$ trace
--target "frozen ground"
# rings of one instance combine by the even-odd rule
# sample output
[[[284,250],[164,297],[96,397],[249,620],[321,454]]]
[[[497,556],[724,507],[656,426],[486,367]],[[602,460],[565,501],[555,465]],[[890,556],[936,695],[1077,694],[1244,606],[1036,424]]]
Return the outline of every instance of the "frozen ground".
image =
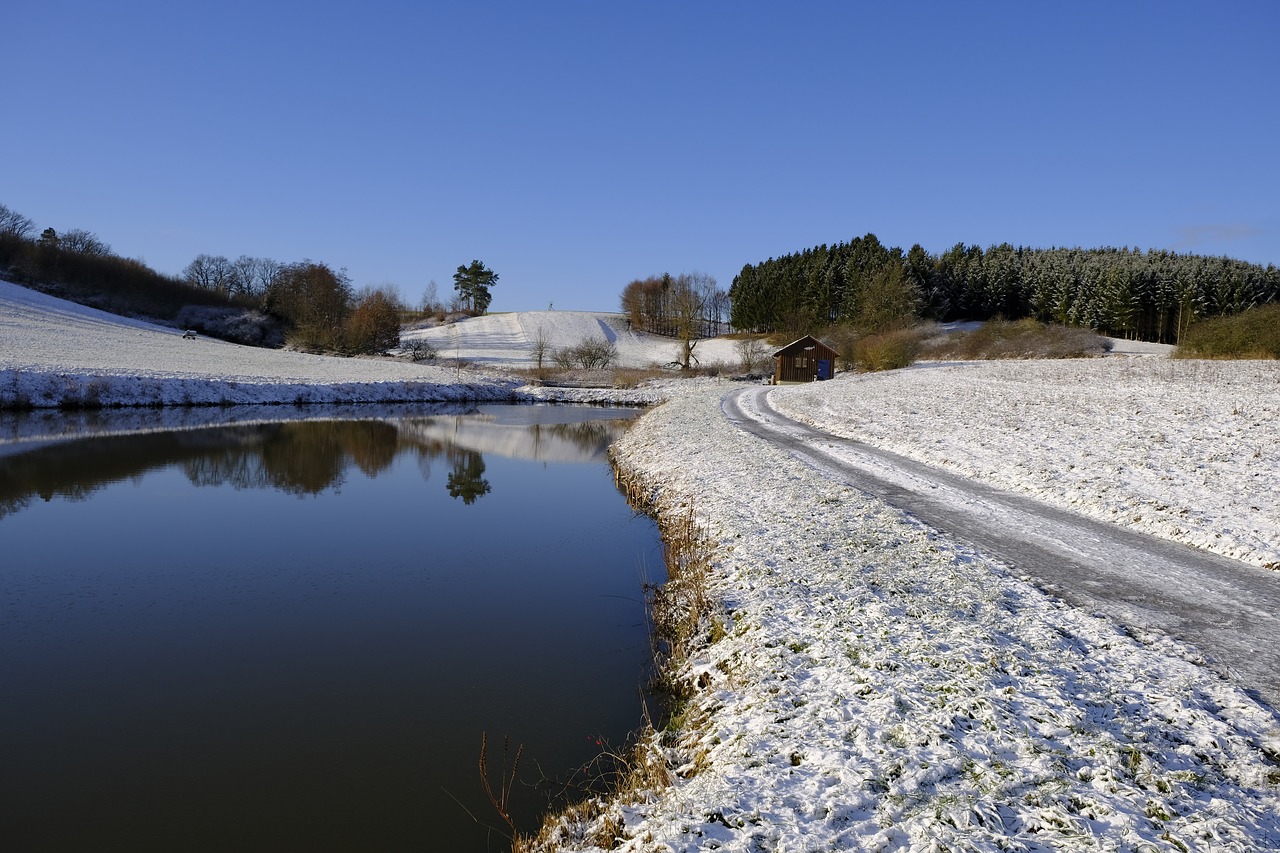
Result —
[[[680,738],[662,745],[677,772],[673,787],[609,806],[607,815],[625,830],[618,849],[635,851],[986,850],[1280,850],[1280,729],[1275,714],[1199,664],[1196,651],[1149,632],[1140,635],[1047,597],[987,558],[963,548],[726,423],[718,405],[726,386],[703,382],[642,393],[673,398],[640,420],[615,447],[620,463],[647,479],[662,513],[678,514],[693,506],[716,549],[714,584],[727,634],[682,673],[699,687]],[[1277,366],[1111,358],[1076,362],[935,366],[770,391],[772,404],[810,422],[1125,524],[1156,530],[1260,564],[1277,558]],[[513,382],[479,373],[399,362],[327,358],[182,339],[175,330],[114,318],[0,282],[0,403],[16,395],[51,405],[67,400],[128,403],[349,401],[522,395]],[[567,827],[559,849],[593,849],[586,836],[600,825]]]
[[[0,280],[0,409],[17,403],[38,407],[149,406],[423,402],[549,399],[566,401],[648,403],[662,398],[656,390],[631,391],[521,388],[522,381],[494,371],[494,366],[517,364],[529,357],[520,338],[499,330],[518,324],[519,314],[479,318],[448,327],[461,343],[440,353],[442,361],[415,363],[402,359],[351,359],[242,346],[204,337],[185,341],[180,330],[105,313]],[[550,315],[567,314],[575,321],[559,326],[544,323],[552,347],[578,343],[580,330],[600,327],[600,315],[581,312],[543,312]],[[662,357],[671,340],[648,340],[652,358]],[[443,361],[458,353],[474,364],[460,369]],[[493,355],[500,340],[511,347],[505,360]],[[642,346],[631,335],[627,345],[638,360]]]
[[[677,771],[669,790],[635,793],[589,824],[564,825],[550,849],[651,851],[1004,850],[1280,850],[1280,725],[1271,711],[1201,665],[1196,651],[1151,632],[1139,635],[1044,595],[1000,566],[727,424],[717,394],[694,391],[655,409],[614,446],[620,464],[645,477],[662,512],[679,517],[692,506],[717,551],[713,580],[728,633],[682,671],[698,687],[682,728],[655,749]],[[854,382],[771,392],[794,407],[856,392]],[[1096,392],[1105,398],[1110,360],[1091,364]],[[1105,455],[1115,433],[1100,429],[1089,453]],[[891,408],[916,408],[908,378]],[[1047,367],[1026,395],[1054,391]],[[959,419],[943,418],[929,432],[946,437]],[[982,376],[977,368],[952,375],[958,385]],[[1266,380],[1243,365],[1252,382]]]
[[[856,439],[1009,490],[1031,495],[1050,503],[1258,565],[1280,564],[1280,362],[1221,362],[1111,357],[1099,360],[1030,361],[918,366],[908,370],[843,377],[824,385],[781,387],[770,392],[770,403],[782,413],[839,436]]]
[[[533,365],[532,348],[540,337],[553,348],[572,346],[587,340],[608,340],[617,347],[617,367],[646,367],[667,365],[679,357],[680,344],[673,339],[631,330],[624,315],[589,312],[548,310],[542,311],[486,315],[443,326],[406,332],[402,338],[407,341],[421,340],[433,346],[442,358],[461,358],[480,366],[527,367]],[[737,365],[741,360],[735,342],[723,339],[710,339],[696,344],[694,355],[702,365],[723,364]]]
[[[16,399],[38,407],[63,404],[112,405],[255,404],[413,400],[508,399],[520,383],[481,374],[401,361],[339,358],[242,346],[208,338],[184,340],[181,331],[98,311],[5,282],[0,282],[0,408]]]

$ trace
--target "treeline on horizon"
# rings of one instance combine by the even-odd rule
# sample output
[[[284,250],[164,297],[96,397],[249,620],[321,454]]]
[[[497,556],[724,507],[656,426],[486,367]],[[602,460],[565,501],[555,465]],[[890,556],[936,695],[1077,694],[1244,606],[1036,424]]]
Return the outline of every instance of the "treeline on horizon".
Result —
[[[846,243],[819,246],[743,267],[729,289],[732,325],[737,330],[801,335],[830,325],[847,324],[872,332],[907,326],[921,319],[941,321],[1033,318],[1042,322],[1089,328],[1108,336],[1175,344],[1193,323],[1280,301],[1280,269],[1222,257],[1122,248],[1060,248],[1038,249],[1002,244],[985,249],[960,243],[936,256],[916,244],[907,251],[885,246],[871,233]]]
[[[183,279],[159,273],[142,261],[118,256],[91,231],[75,228],[59,232],[49,227],[37,236],[34,222],[0,203],[0,271],[19,284],[61,287],[70,296],[107,311],[171,319],[185,306],[248,307],[251,301],[203,288]]]
[[[400,318],[405,308],[393,287],[355,289],[345,272],[308,259],[293,263],[243,256],[234,261],[201,253],[176,277],[157,272],[139,260],[120,257],[91,231],[75,228],[59,232],[50,226],[37,235],[34,221],[0,203],[0,272],[18,283],[47,290],[88,305],[117,314],[150,317],[251,346],[280,346],[286,343],[304,349],[353,355],[384,352],[399,345]]]

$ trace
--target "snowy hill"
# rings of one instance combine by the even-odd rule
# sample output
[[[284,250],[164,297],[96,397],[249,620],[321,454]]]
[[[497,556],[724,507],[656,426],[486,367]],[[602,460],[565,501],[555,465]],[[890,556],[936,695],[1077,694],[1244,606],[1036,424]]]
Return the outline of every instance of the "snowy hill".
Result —
[[[481,316],[434,328],[407,332],[405,341],[424,340],[438,351],[438,361],[413,363],[405,359],[341,358],[244,346],[204,337],[185,341],[181,330],[104,312],[0,280],[0,405],[16,401],[38,406],[237,404],[304,402],[368,402],[509,399],[522,382],[493,370],[533,366],[532,343],[541,337],[550,352],[589,340],[607,339],[618,348],[617,366],[646,367],[675,360],[680,345],[673,339],[631,331],[622,315],[595,312],[547,311]],[[695,354],[705,364],[739,362],[736,344],[726,339],[700,342]],[[451,362],[458,357],[471,367],[460,371]]]
[[[405,342],[422,341],[435,348],[441,358],[460,358],[478,366],[499,367],[527,367],[533,364],[531,350],[540,337],[551,350],[573,346],[587,340],[605,340],[614,344],[618,353],[616,365],[623,367],[646,367],[670,363],[678,358],[680,345],[675,339],[631,330],[624,314],[571,311],[534,311],[528,312],[486,315],[432,328],[408,331],[401,337]],[[734,340],[710,339],[698,343],[694,353],[701,365],[722,364],[735,365],[741,360]]]

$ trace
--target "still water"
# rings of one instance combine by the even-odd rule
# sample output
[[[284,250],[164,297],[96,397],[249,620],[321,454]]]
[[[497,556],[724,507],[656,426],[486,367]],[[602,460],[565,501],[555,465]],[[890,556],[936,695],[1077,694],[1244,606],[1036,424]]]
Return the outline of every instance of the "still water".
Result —
[[[663,573],[659,536],[649,519],[634,514],[614,487],[604,450],[632,413],[597,409],[486,406],[461,414],[421,410],[363,419],[249,423],[56,441],[22,450],[0,444],[0,812],[5,850],[502,850],[505,826],[483,794],[478,766],[483,732],[496,787],[504,737],[525,747],[511,809],[521,830],[531,830],[548,799],[539,779],[563,779],[598,753],[597,740],[619,743],[640,724],[648,650],[641,587]]]

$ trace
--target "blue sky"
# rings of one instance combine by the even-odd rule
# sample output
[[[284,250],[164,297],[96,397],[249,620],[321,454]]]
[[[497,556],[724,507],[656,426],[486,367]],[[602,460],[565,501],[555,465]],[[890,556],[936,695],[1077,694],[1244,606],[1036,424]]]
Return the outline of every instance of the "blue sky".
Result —
[[[315,260],[346,268],[356,286],[393,284],[414,304],[430,279],[447,299],[456,267],[477,257],[500,275],[491,310],[614,310],[627,281],[663,272],[709,272],[727,289],[742,264],[873,232],[886,244],[943,251],[956,243],[1160,248],[1280,263],[1280,2],[843,3],[485,3],[63,2],[9,4],[2,18],[6,88],[0,146],[0,202],[47,227],[89,229],[120,253],[175,275],[199,253]]]

